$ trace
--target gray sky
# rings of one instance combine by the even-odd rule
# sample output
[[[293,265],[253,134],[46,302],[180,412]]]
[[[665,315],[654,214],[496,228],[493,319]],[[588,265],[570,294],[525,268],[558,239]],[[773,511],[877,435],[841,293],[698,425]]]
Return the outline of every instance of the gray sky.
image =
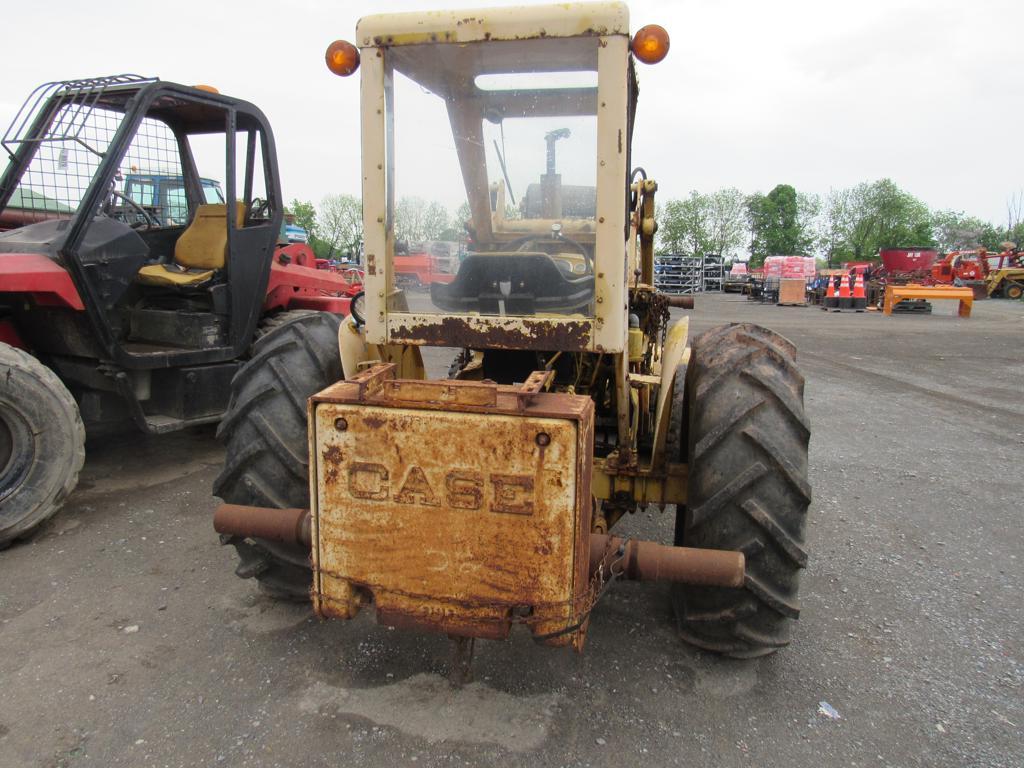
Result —
[[[1021,151],[1024,3],[994,0],[960,2],[814,0],[649,2],[630,2],[632,29],[655,22],[669,30],[673,48],[662,64],[640,67],[641,95],[633,159],[658,180],[663,199],[726,186],[766,192],[779,182],[814,193],[888,176],[935,209],[952,208],[1003,224],[1007,197],[1024,187],[1024,155]],[[4,9],[6,74],[0,87],[0,121],[5,127],[33,86],[48,80],[131,72],[187,83],[209,83],[228,94],[253,101],[266,112],[275,130],[285,197],[318,200],[328,192],[359,193],[358,77],[342,79],[327,72],[323,50],[335,38],[353,39],[357,17],[372,12],[509,4],[404,0],[381,4],[314,0],[225,2],[134,3],[115,14],[112,6],[54,0],[46,4],[18,3]]]

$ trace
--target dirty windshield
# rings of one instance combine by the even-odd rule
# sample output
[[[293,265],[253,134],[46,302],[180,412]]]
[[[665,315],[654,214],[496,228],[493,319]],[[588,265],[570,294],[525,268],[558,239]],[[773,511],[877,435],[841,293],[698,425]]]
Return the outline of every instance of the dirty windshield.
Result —
[[[389,148],[389,218],[395,237],[392,275],[397,289],[389,309],[428,313],[527,316],[589,316],[593,314],[597,144],[597,39],[560,39],[399,46],[389,49],[388,108],[394,136]]]

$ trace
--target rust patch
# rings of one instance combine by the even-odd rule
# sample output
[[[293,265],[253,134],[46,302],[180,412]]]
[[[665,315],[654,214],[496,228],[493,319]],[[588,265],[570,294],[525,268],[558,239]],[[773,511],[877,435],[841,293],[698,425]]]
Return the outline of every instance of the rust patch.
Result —
[[[506,637],[512,623],[522,622],[546,644],[581,646],[585,627],[579,622],[592,597],[589,575],[589,549],[580,544],[590,531],[589,473],[592,462],[593,401],[586,397],[520,390],[491,384],[492,397],[450,400],[395,398],[388,385],[370,395],[350,380],[347,390],[320,394],[314,399],[315,455],[320,458],[315,504],[314,578],[319,615],[351,618],[362,605],[374,604],[380,620],[393,625],[471,637]],[[332,481],[327,458],[331,445],[345,456]],[[423,382],[399,380],[395,387],[422,387]],[[338,417],[347,419],[348,430],[331,429]],[[545,375],[537,374],[535,384],[540,389]],[[434,382],[439,388],[453,386],[453,382]]]
[[[343,455],[339,446],[331,444],[323,452],[323,460],[326,470],[326,478],[328,482],[335,482],[338,478],[339,467],[343,459]]]
[[[460,318],[446,317],[438,324],[409,326],[399,325],[391,334],[391,341],[438,346],[448,346],[481,349],[525,349],[541,351],[587,351],[590,345],[591,330],[589,321],[575,321],[552,323],[550,319],[534,320],[527,318],[517,318],[504,324],[494,322],[488,327],[478,327]]]
[[[385,420],[378,416],[368,415],[363,420],[364,424],[371,429],[378,429],[385,425]]]

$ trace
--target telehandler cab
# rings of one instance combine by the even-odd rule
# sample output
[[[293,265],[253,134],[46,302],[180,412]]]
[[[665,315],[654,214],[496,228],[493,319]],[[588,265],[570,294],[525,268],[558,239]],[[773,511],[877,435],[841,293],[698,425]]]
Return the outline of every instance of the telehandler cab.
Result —
[[[0,231],[0,269],[0,548],[28,534],[55,512],[74,488],[84,460],[85,436],[132,424],[144,432],[161,433],[219,421],[227,406],[230,381],[245,359],[272,338],[302,336],[311,352],[324,355],[325,370],[340,372],[335,339],[336,328],[355,294],[342,276],[318,269],[309,246],[279,242],[283,210],[273,135],[264,114],[252,104],[217,93],[208,86],[190,87],[134,74],[47,83],[31,93],[0,141],[9,161],[0,179]],[[226,199],[221,195],[218,179],[225,182]]]
[[[659,27],[645,27],[630,38],[627,7],[620,3],[576,4],[374,16],[359,21],[355,46],[340,41],[328,48],[327,65],[338,74],[361,73],[363,200],[366,259],[366,310],[342,324],[338,335],[344,379],[335,382],[296,362],[302,351],[283,346],[256,357],[235,377],[231,410],[222,425],[228,459],[215,489],[225,502],[215,513],[215,529],[241,553],[240,576],[256,576],[272,594],[311,598],[319,616],[349,618],[372,604],[379,620],[392,626],[447,633],[465,646],[474,638],[506,638],[513,624],[523,624],[540,643],[582,649],[592,608],[611,583],[620,578],[670,581],[682,638],[702,648],[737,657],[761,656],[787,644],[798,611],[798,575],[807,558],[804,540],[809,429],[793,344],[767,329],[747,324],[721,326],[689,342],[687,317],[670,323],[670,309],[685,303],[653,289],[654,181],[629,163],[637,96],[636,61],[656,63],[668,52],[668,35]],[[419,194],[453,204],[469,202],[471,246],[452,281],[421,292],[400,290],[394,278],[396,199]],[[609,533],[625,514],[649,505],[676,509],[675,539],[664,545]],[[449,380],[427,380],[419,350],[428,347],[459,348]],[[282,371],[315,378],[321,390],[307,400],[296,397]]]

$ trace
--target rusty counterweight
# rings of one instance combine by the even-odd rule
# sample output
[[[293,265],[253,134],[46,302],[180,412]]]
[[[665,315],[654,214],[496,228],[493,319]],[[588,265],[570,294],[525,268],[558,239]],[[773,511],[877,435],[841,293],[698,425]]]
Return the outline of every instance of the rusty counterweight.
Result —
[[[591,575],[601,566],[614,569],[621,578],[644,581],[669,581],[709,586],[740,587],[744,584],[745,556],[739,552],[670,546],[648,541],[635,540],[591,532],[589,561]],[[309,510],[268,508],[227,504],[221,504],[214,514],[214,528],[218,533],[277,541],[283,543],[311,546],[311,516]]]

